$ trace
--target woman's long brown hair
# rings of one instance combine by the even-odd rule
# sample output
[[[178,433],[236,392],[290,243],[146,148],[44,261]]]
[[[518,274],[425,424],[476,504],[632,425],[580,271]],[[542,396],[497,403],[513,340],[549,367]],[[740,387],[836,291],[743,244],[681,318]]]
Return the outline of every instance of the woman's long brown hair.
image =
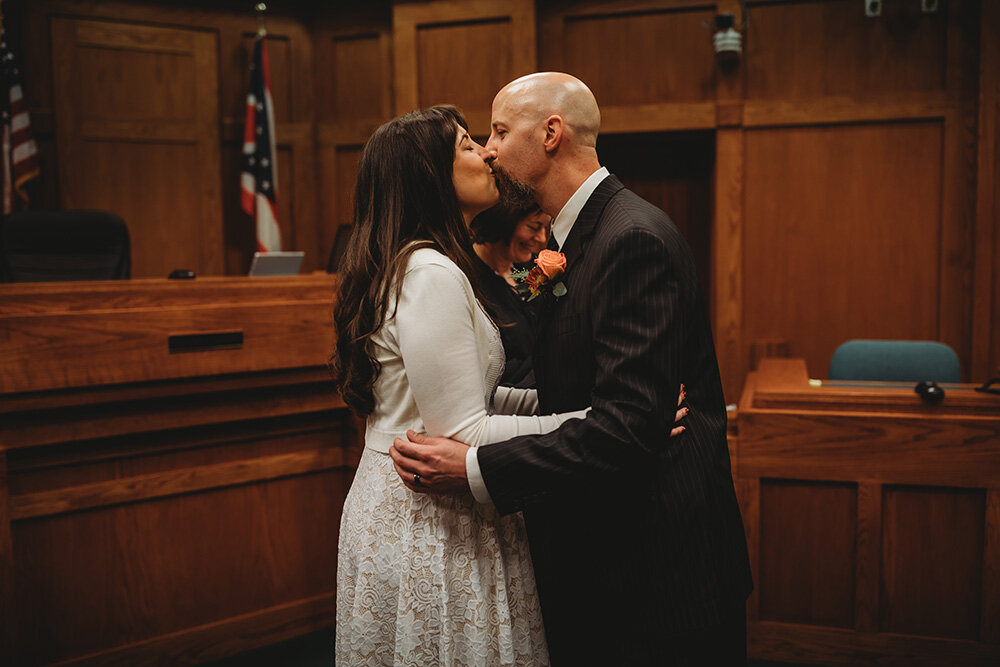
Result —
[[[371,339],[386,321],[390,290],[394,288],[397,298],[409,257],[417,248],[432,247],[447,256],[462,269],[479,295],[470,233],[460,209],[452,178],[457,130],[468,126],[461,112],[455,107],[443,105],[409,113],[379,127],[364,146],[355,192],[353,231],[341,265],[339,293],[334,310],[335,350],[329,361],[335,384],[348,406],[359,416],[368,416],[374,409],[373,388],[381,369],[371,350]]]

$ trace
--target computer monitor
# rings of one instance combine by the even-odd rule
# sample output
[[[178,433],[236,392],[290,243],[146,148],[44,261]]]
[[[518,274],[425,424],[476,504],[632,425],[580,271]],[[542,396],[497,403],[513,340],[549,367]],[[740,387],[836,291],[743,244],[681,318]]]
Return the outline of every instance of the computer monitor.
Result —
[[[304,251],[277,251],[273,252],[255,252],[249,272],[249,276],[257,277],[266,276],[291,276],[298,275],[304,256]]]

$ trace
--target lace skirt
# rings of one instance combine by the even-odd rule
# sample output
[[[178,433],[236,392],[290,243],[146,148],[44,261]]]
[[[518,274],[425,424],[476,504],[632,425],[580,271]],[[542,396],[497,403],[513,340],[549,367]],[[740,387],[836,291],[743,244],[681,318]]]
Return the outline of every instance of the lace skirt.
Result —
[[[340,530],[337,591],[336,662],[339,666],[370,665],[456,666],[517,665],[549,665],[540,610],[522,516],[499,516],[492,507],[476,504],[471,497],[437,497],[412,493],[400,481],[388,456],[366,448],[345,503]]]

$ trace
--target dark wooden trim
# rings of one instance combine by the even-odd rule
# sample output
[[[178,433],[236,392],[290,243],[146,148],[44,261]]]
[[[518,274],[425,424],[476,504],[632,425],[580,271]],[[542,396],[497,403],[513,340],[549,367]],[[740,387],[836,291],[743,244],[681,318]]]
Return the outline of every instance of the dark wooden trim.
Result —
[[[10,520],[31,519],[102,507],[125,504],[228,487],[339,468],[345,466],[345,458],[341,447],[324,450],[307,451],[169,471],[17,496],[10,498]]]
[[[981,640],[987,643],[1000,645],[1000,487],[987,489],[985,515],[981,620]]]
[[[971,367],[965,371],[969,381],[980,382],[1000,374],[1000,347],[995,324],[998,320],[997,304],[1000,294],[1000,245],[997,238],[1000,227],[1000,211],[998,207],[998,161],[1000,157],[998,127],[1000,116],[1000,45],[995,34],[1000,28],[1000,3],[983,1],[980,40],[980,67],[978,120],[975,229],[972,282],[973,294]]]
[[[280,369],[273,371],[212,376],[161,381],[142,382],[133,384],[64,389],[16,394],[6,394],[0,402],[0,414],[26,411],[166,398],[268,387],[274,388],[307,384],[321,384],[331,382],[330,372],[325,366],[299,369]]]
[[[883,665],[887,664],[916,665],[980,666],[999,663],[1000,659],[1000,646],[968,641],[875,633],[860,633],[855,631],[771,622],[759,621],[748,624],[748,652],[753,658],[798,663],[817,663],[829,665]]]
[[[140,664],[192,664],[217,660],[242,652],[276,643],[298,636],[333,626],[336,613],[335,592],[328,592],[314,597],[290,603],[157,637],[144,641],[57,663],[60,666],[117,666],[128,667]]]
[[[865,633],[876,632],[878,625],[880,565],[882,518],[882,484],[867,481],[858,483],[855,592],[855,629]]]
[[[712,232],[712,301],[713,333],[727,402],[735,402],[740,395],[746,372],[742,338],[743,308],[742,280],[743,264],[744,179],[745,142],[742,128],[719,129],[716,133],[716,184],[714,194],[714,220]]]
[[[0,655],[10,658],[12,664],[18,664],[18,651],[14,579],[13,580],[14,565],[13,546],[11,536],[11,522],[12,510],[8,490],[7,456],[5,451],[0,450]]]
[[[689,103],[671,103],[624,106],[608,106],[601,109],[601,134],[653,132],[684,130],[715,129],[717,122],[717,111],[715,102],[691,102]]]
[[[737,486],[737,493],[745,530],[751,570],[757,582],[759,581],[760,553],[760,532],[761,528],[760,505],[760,479],[740,477]],[[759,600],[759,586],[758,586],[748,600],[748,620],[753,621],[758,618]]]
[[[897,97],[869,100],[861,100],[845,97],[826,97],[798,100],[746,100],[743,111],[743,125],[748,128],[876,122],[944,119],[959,110],[959,104],[941,95],[928,96]]]
[[[83,406],[67,410],[56,420],[44,412],[27,413],[10,417],[4,431],[8,449],[14,443],[18,448],[54,444],[81,439],[94,439],[143,432],[280,416],[342,409],[346,404],[326,385],[294,385],[278,388],[265,387],[242,392],[185,396],[163,404],[153,401],[139,403],[124,411]]]

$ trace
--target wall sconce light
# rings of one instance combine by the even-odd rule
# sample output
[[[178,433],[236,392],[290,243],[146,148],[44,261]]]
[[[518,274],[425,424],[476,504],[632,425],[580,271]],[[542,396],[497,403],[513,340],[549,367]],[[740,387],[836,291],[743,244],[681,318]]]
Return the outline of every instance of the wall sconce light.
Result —
[[[731,65],[738,63],[742,53],[742,36],[735,28],[735,16],[731,13],[720,13],[715,16],[716,30],[713,38],[714,50],[721,65]]]

